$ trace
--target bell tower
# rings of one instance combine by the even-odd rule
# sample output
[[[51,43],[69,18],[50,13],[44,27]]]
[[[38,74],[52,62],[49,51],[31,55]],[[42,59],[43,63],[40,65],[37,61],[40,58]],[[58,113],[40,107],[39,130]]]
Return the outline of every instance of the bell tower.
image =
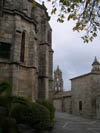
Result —
[[[62,73],[60,69],[59,70],[59,66],[57,66],[57,68],[55,72],[54,73],[54,88],[55,92],[62,92],[63,90],[63,84]]]

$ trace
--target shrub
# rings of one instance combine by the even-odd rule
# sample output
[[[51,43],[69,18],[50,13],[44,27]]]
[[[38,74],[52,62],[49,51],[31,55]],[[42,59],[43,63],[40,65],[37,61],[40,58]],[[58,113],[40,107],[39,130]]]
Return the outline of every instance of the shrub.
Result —
[[[35,103],[31,103],[31,102],[27,105],[20,104],[16,104],[16,105],[13,109],[11,115],[14,119],[15,118],[17,123],[20,124],[26,124],[37,130],[44,130],[48,128],[50,123],[50,118],[49,114],[50,115],[48,110],[43,106]]]
[[[17,124],[21,124],[20,123],[31,125],[33,119],[32,118],[32,109],[27,105],[20,104],[16,104],[16,106],[12,109],[11,116],[16,119]]]
[[[44,106],[49,110],[50,114],[50,120],[52,121],[54,119],[55,113],[55,108],[52,102],[48,100],[44,99],[39,99],[41,100],[37,100],[36,102]]]
[[[28,105],[30,102],[31,101],[27,98],[22,97],[18,96],[13,96],[12,99],[12,103],[15,104],[19,103],[24,105]]]
[[[44,130],[48,128],[50,124],[50,114],[48,110],[48,109],[43,106],[39,104],[35,103],[36,104],[32,104],[32,111],[34,115],[34,119],[36,119],[33,123],[35,129]]]
[[[8,101],[8,97],[0,96],[0,106],[2,107],[6,107],[7,109]]]
[[[1,107],[0,105],[0,126],[1,128],[3,121],[4,123],[4,120],[7,116],[8,112],[6,108],[5,107]]]

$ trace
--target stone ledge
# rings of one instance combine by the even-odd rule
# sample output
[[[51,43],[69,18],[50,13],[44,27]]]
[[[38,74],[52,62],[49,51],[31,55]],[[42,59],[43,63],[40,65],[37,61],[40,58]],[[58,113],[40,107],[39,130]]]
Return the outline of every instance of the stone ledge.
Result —
[[[26,20],[34,24],[35,25],[39,23],[35,20],[34,20],[31,18],[27,16],[22,12],[15,9],[13,10],[11,10],[7,8],[3,8],[3,12],[5,12],[10,14],[14,14],[15,16],[15,14],[19,15]]]
[[[7,61],[9,62],[0,61],[0,64],[4,64],[13,65],[18,65],[25,68],[30,68],[37,69],[37,68],[33,66],[29,66],[23,65],[18,62],[11,62]]]

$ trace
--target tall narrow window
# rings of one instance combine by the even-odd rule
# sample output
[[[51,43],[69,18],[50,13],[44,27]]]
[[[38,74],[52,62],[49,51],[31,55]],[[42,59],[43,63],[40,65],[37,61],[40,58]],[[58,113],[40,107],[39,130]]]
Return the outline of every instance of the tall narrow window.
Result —
[[[5,5],[5,0],[3,0],[3,8]]]
[[[0,11],[2,8],[2,0],[0,0]]]
[[[22,62],[24,62],[24,58],[25,50],[25,32],[24,30],[22,34],[21,47],[20,60]]]
[[[4,7],[5,3],[5,0],[0,0],[0,10]]]
[[[79,101],[79,111],[82,111],[82,101]]]

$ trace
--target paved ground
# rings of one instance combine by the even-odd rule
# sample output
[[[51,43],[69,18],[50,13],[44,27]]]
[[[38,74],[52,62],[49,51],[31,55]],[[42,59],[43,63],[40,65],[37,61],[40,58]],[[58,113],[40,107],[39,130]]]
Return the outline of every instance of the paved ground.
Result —
[[[71,115],[64,113],[56,113],[56,117],[55,115],[56,119],[57,123],[56,123],[55,127],[51,133],[100,133],[100,120],[94,120],[86,119],[72,115]]]

